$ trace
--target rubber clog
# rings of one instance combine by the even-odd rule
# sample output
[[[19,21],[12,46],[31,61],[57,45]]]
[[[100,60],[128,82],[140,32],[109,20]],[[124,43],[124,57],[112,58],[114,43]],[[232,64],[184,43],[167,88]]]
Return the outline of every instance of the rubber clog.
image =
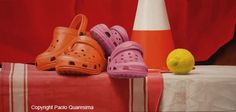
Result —
[[[105,58],[103,49],[101,47],[95,40],[88,36],[80,36],[80,38],[78,38],[73,42],[74,44],[69,48],[65,54],[58,57],[57,59],[56,66],[56,70],[58,73],[68,75],[68,74],[73,75],[71,74],[78,75],[96,75],[102,72],[106,66],[106,60]]]
[[[68,47],[72,44],[73,40],[77,38],[79,34],[80,35],[84,35],[86,33],[87,23],[88,21],[86,16],[82,14],[79,14],[75,16],[71,23],[69,27],[57,27],[54,29],[53,38],[53,39],[50,45],[47,50],[37,56],[36,58],[35,65],[36,63],[36,68],[40,70],[50,70],[55,68],[56,61],[57,57],[64,53],[67,48]]]
[[[95,26],[90,30],[92,38],[93,38],[101,45],[105,52],[106,56],[106,57],[110,56],[112,52],[115,48],[115,47],[124,42],[129,40],[128,37],[128,35],[126,31],[123,27],[116,25],[110,28],[112,29],[110,29],[104,24],[99,24]]]
[[[107,72],[111,77],[116,78],[137,78],[146,77],[147,73],[148,73],[148,69],[145,63],[144,62],[142,54],[143,54],[142,47],[141,49],[140,45],[135,42],[131,41],[126,41],[128,42],[125,42],[116,47],[114,51],[113,51],[111,55],[108,59],[108,63]]]

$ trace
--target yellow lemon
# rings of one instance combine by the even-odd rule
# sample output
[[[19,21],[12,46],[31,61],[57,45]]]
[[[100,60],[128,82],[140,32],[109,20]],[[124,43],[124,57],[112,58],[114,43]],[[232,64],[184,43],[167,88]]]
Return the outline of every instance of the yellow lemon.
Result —
[[[176,74],[188,74],[193,68],[195,64],[195,61],[193,55],[188,50],[179,48],[177,49],[176,49],[169,53],[168,57],[167,58],[167,63],[168,69],[172,72]]]

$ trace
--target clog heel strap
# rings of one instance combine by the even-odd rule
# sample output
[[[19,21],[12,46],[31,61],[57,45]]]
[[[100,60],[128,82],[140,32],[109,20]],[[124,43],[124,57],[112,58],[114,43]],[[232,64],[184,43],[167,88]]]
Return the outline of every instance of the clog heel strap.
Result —
[[[69,27],[74,29],[78,29],[78,33],[81,35],[85,34],[86,33],[86,29],[87,27],[88,21],[87,17],[83,14],[79,14],[75,16],[72,21]]]

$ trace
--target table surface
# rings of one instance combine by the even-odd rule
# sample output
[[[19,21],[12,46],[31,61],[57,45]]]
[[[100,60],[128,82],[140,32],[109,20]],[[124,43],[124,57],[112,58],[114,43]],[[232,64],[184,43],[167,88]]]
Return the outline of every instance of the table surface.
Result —
[[[192,71],[189,75],[175,75],[171,73],[163,73],[164,83],[164,89],[160,109],[162,111],[236,111],[236,66],[222,66],[211,65],[207,66],[196,66],[196,69]]]
[[[191,73],[187,75],[175,75],[172,73],[163,73],[164,89],[160,107],[160,111],[236,111],[236,66],[227,66],[207,65],[209,66],[203,65],[205,66],[196,66],[195,70],[191,71]],[[1,72],[1,67],[0,70]]]

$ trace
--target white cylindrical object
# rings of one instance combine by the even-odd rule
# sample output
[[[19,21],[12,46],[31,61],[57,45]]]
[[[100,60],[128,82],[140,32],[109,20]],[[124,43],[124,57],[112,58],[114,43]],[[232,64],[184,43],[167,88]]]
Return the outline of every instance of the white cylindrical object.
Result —
[[[137,8],[135,20],[133,30],[169,30],[170,28],[168,20],[168,18],[166,10],[165,1],[163,0],[139,0],[138,2],[138,6]]]

